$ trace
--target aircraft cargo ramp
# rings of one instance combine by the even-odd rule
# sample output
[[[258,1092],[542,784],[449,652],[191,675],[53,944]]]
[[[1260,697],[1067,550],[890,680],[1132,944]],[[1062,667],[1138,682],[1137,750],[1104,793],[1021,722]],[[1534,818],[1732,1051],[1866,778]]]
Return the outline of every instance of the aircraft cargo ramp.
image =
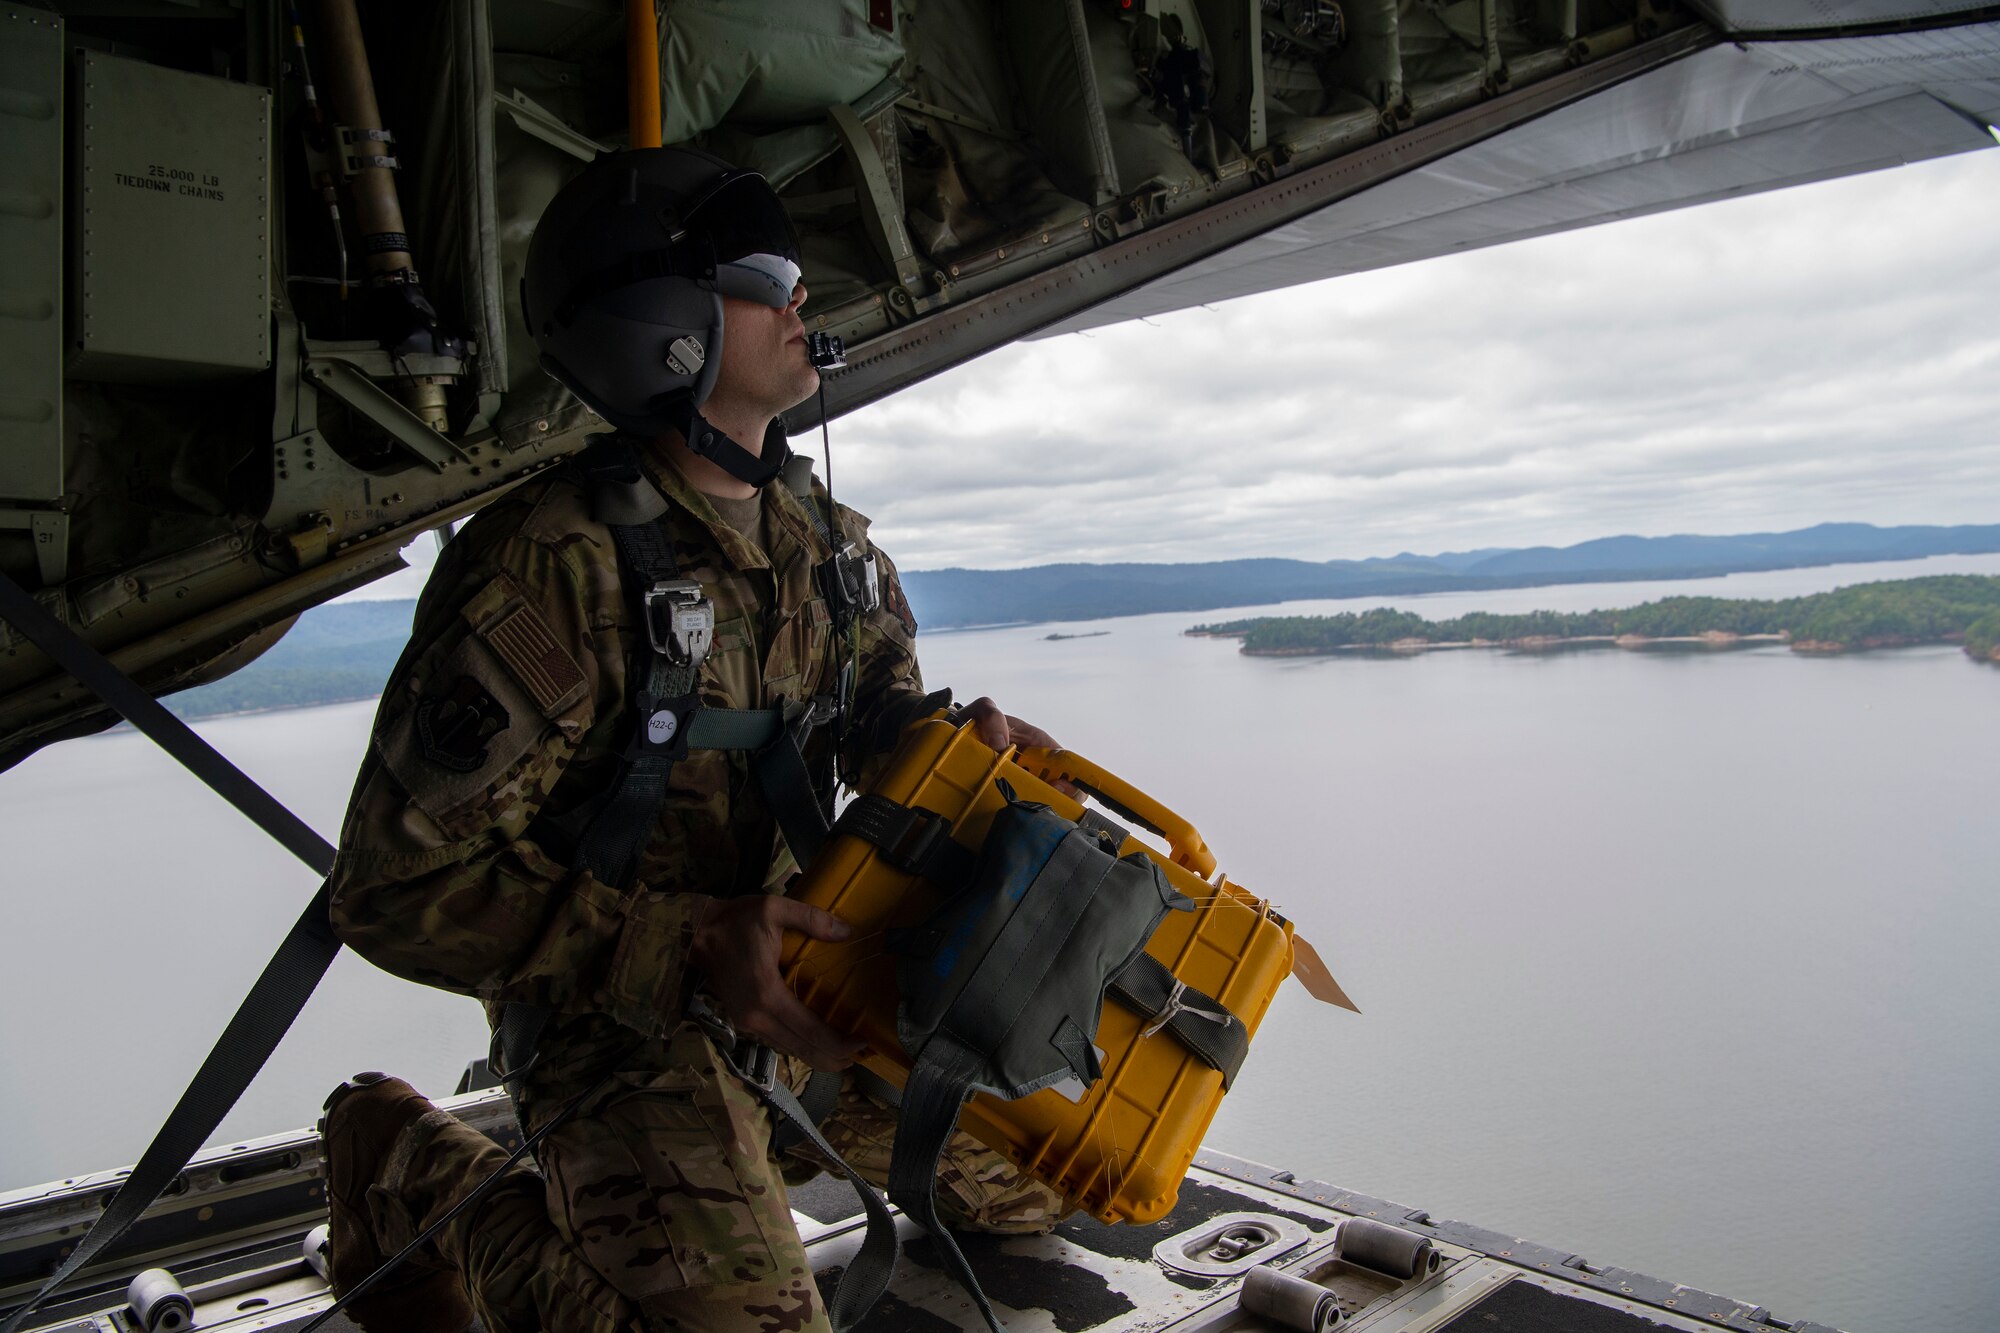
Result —
[[[1078,1215],[1044,1237],[959,1236],[961,1245],[1011,1333],[1224,1333],[1293,1329],[1371,1333],[1653,1333],[1659,1330],[1832,1333],[1826,1326],[1779,1317],[1761,1307],[1631,1272],[1216,1152],[1202,1152],[1183,1186],[1177,1208],[1154,1224],[1110,1226]],[[327,1285],[303,1255],[303,1239],[324,1217],[317,1135],[302,1131],[205,1152],[105,1260],[89,1267],[72,1293],[39,1312],[27,1327],[76,1333],[297,1330],[332,1303]],[[125,1173],[107,1172],[0,1195],[0,1316],[31,1293],[100,1210]],[[949,1333],[981,1322],[965,1294],[943,1270],[920,1227],[898,1217],[902,1253],[896,1280],[864,1326],[885,1333]],[[862,1237],[864,1220],[846,1183],[823,1177],[792,1192],[793,1209],[822,1290],[829,1290]],[[509,1147],[519,1136],[504,1094],[467,1093],[442,1104]],[[153,1269],[153,1292],[186,1293],[186,1315],[143,1322],[128,1299],[135,1276]],[[354,1328],[338,1315],[328,1329]]]

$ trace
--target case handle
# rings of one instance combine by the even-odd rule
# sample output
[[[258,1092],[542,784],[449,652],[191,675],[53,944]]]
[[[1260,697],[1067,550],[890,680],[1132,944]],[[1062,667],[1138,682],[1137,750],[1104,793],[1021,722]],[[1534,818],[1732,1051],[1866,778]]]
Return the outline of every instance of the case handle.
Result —
[[[1199,833],[1188,821],[1122,779],[1072,751],[1033,746],[1016,751],[1015,763],[1044,780],[1066,780],[1096,799],[1115,814],[1168,840],[1173,862],[1205,879],[1212,875],[1217,861]]]

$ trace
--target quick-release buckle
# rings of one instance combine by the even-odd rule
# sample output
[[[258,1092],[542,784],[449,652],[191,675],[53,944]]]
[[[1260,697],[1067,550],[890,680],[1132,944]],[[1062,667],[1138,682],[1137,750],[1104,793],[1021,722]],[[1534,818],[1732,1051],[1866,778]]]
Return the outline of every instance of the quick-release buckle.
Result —
[[[881,604],[880,579],[877,558],[872,551],[863,556],[855,544],[849,543],[822,565],[824,590],[836,613],[844,616],[861,615],[875,611]]]
[[[804,730],[809,731],[829,725],[836,719],[841,707],[840,699],[834,694],[821,694],[808,700],[800,720]]]
[[[761,1093],[770,1093],[775,1086],[777,1074],[777,1052],[767,1044],[742,1038],[729,1054],[729,1061],[736,1074],[755,1090]]]
[[[685,1014],[706,1032],[733,1072],[755,1091],[768,1094],[774,1089],[777,1077],[777,1053],[770,1046],[738,1034],[731,1023],[714,1009],[703,995],[696,993]]]
[[[693,580],[676,579],[656,581],[642,596],[642,610],[652,648],[676,666],[700,667],[713,643],[715,616],[713,603],[706,598],[699,583]]]

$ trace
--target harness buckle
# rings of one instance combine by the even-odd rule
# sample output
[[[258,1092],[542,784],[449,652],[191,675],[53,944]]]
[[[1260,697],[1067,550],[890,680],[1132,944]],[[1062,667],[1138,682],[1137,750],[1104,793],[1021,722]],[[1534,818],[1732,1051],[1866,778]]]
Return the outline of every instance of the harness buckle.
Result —
[[[952,820],[919,807],[909,807],[910,818],[896,838],[893,846],[879,849],[881,856],[897,869],[910,874],[922,875],[941,839],[949,839],[952,828]]]
[[[835,720],[841,708],[838,696],[823,694],[815,696],[808,701],[800,720],[804,729],[810,731],[829,725]]]
[[[642,610],[652,649],[677,667],[699,668],[712,646],[715,620],[714,605],[704,595],[698,581],[684,579],[658,580],[642,595]]]
[[[777,1052],[769,1045],[744,1039],[729,1054],[729,1062],[736,1073],[757,1092],[768,1094],[774,1089],[777,1077]]]
[[[711,1006],[705,996],[697,992],[686,1010],[686,1016],[705,1031],[732,1071],[755,1091],[767,1094],[775,1087],[777,1076],[777,1053],[769,1046],[738,1034],[731,1023]]]
[[[825,593],[837,614],[844,616],[862,615],[873,611],[881,605],[878,557],[872,552],[862,556],[854,543],[848,543],[822,565]]]

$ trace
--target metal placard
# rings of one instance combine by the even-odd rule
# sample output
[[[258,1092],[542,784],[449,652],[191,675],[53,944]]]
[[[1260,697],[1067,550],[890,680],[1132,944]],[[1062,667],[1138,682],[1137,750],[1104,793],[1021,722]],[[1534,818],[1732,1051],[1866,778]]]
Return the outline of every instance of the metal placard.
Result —
[[[270,364],[269,224],[270,98],[268,90],[85,50],[77,55],[72,113],[75,119],[69,374],[77,378],[131,383],[259,371]]]

